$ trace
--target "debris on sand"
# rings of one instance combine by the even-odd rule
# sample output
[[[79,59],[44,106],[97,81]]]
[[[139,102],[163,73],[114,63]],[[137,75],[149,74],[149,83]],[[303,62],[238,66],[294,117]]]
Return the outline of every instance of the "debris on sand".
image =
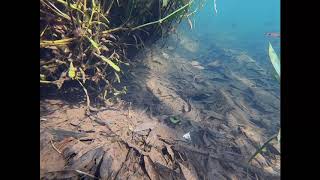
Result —
[[[202,69],[200,70],[204,69],[204,67],[200,65],[201,64],[197,61],[191,61],[191,65],[196,68],[198,69]]]
[[[275,152],[280,148],[271,144],[248,165],[247,160],[261,143],[268,137],[265,132],[273,131],[279,125],[277,121],[278,117],[276,113],[264,113],[265,111],[272,112],[279,107],[278,99],[269,91],[259,87],[259,83],[272,87],[267,79],[250,80],[243,71],[249,64],[252,72],[259,73],[257,65],[250,63],[250,57],[237,52],[228,52],[230,59],[226,59],[223,63],[218,58],[210,65],[213,70],[205,73],[193,67],[200,66],[200,62],[194,61],[190,62],[185,58],[178,58],[170,64],[161,52],[154,50],[152,56],[146,55],[143,64],[137,64],[135,71],[136,76],[123,80],[131,89],[123,99],[132,103],[129,112],[125,102],[120,102],[96,113],[85,116],[85,104],[78,107],[71,107],[65,103],[54,100],[41,103],[42,109],[47,109],[51,114],[42,113],[40,118],[46,118],[41,123],[40,155],[41,179],[61,179],[65,178],[76,179],[154,179],[158,180],[177,179],[257,179],[280,179],[280,154]],[[165,68],[161,71],[155,67],[153,62],[156,58]],[[211,63],[200,61],[204,64]]]
[[[185,134],[184,133],[183,138],[185,138],[187,140],[191,141],[191,139],[190,132],[189,132]]]

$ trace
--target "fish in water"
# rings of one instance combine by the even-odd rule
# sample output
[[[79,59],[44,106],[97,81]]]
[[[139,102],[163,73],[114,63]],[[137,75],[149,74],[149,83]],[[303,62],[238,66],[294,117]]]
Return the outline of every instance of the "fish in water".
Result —
[[[276,38],[280,37],[280,33],[274,32],[268,32],[266,33],[265,34],[265,35]]]

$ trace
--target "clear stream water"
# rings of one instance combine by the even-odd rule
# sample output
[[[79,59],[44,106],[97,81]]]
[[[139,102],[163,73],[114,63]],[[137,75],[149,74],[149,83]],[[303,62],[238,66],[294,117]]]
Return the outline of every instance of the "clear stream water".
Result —
[[[236,0],[216,0],[218,14],[214,10],[214,0],[207,0],[203,8],[190,18],[192,25],[191,29],[188,20],[183,20],[177,29],[181,37],[174,35],[170,35],[168,46],[175,46],[171,48],[172,56],[176,53],[191,61],[197,61],[205,66],[217,60],[222,63],[225,68],[223,71],[227,75],[231,70],[231,74],[240,74],[240,80],[236,77],[229,82],[221,83],[221,87],[226,87],[232,89],[233,83],[241,82],[251,87],[246,82],[250,81],[258,88],[253,88],[251,93],[244,92],[248,98],[253,94],[271,94],[277,98],[274,99],[266,98],[267,96],[256,99],[259,95],[247,99],[248,103],[255,104],[255,101],[265,105],[271,105],[273,110],[264,113],[264,109],[253,105],[252,108],[257,108],[261,110],[261,116],[268,115],[272,114],[273,117],[271,121],[278,125],[280,121],[280,83],[273,77],[276,73],[270,61],[268,53],[269,41],[280,58],[280,38],[276,37],[270,37],[265,34],[268,32],[273,32],[280,33],[280,0],[246,0],[242,1]],[[239,61],[239,69],[237,66],[238,61],[233,55],[237,56],[243,54],[250,58],[254,62],[254,66],[248,61]],[[208,70],[201,71],[207,73],[207,77],[214,76],[214,72],[210,72],[210,68],[204,67]],[[265,72],[263,73],[256,73],[257,66]],[[272,124],[273,134],[279,128]],[[236,52],[231,55],[227,51]],[[219,82],[211,82],[218,86]],[[251,81],[253,76],[257,81]],[[260,78],[263,82],[258,84]],[[241,78],[247,79],[243,82]],[[172,41],[175,37],[177,39]]]
[[[200,43],[214,43],[225,48],[238,49],[247,52],[257,63],[267,66],[264,68],[272,68],[268,55],[268,42],[270,42],[277,53],[280,57],[280,38],[275,38],[266,36],[265,33],[270,32],[276,32],[280,33],[280,0],[216,0],[217,10],[217,15],[214,10],[214,0],[207,0],[203,8],[194,15],[191,19],[193,23],[193,28],[191,31],[187,21],[183,21],[180,27],[180,29],[191,36],[196,37]]]

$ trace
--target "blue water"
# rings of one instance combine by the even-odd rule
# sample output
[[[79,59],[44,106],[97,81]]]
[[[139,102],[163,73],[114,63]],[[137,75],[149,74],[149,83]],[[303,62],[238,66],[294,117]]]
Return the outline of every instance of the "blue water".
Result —
[[[268,59],[268,41],[272,44],[279,57],[280,55],[280,38],[266,37],[265,32],[280,32],[280,0],[246,0],[242,1],[238,0],[216,0],[218,13],[215,15],[214,8],[214,0],[207,0],[203,8],[190,18],[193,23],[193,27],[191,31],[185,29],[190,29],[187,21],[184,21],[181,26],[188,33],[192,36],[195,36],[199,38],[200,42],[205,43],[215,43],[226,48],[240,49],[248,52],[251,56],[256,57],[256,62],[264,64]],[[198,3],[196,0],[195,7]]]
[[[280,119],[280,86],[279,81],[275,78],[276,74],[268,55],[269,41],[280,58],[280,37],[267,37],[266,32],[273,32],[280,33],[280,0],[246,0],[242,1],[236,0],[216,0],[218,13],[216,14],[214,10],[214,0],[207,0],[203,8],[194,15],[189,18],[192,23],[192,28],[186,19],[178,26],[179,38],[175,41],[178,45],[171,49],[182,57],[191,61],[197,61],[205,67],[202,72],[210,79],[215,76],[217,70],[206,69],[207,65],[215,61],[221,63],[224,68],[221,73],[225,75],[232,75],[231,79],[225,78],[220,82],[214,81],[209,83],[215,84],[217,88],[225,88],[232,92],[234,85],[241,89],[241,86],[252,90],[253,94],[258,94],[253,97],[244,90],[238,90],[245,95],[243,97],[248,104],[251,104],[251,109],[255,109],[261,113],[254,118],[265,120],[271,122],[266,129],[268,130],[272,129],[272,133],[278,132]],[[241,60],[240,55],[248,56],[247,60]],[[261,108],[255,105],[255,102],[261,103]],[[269,97],[276,97],[271,99],[265,96],[267,93]],[[248,116],[252,115],[248,110]],[[235,99],[241,96],[234,96]],[[256,70],[261,69],[261,73]],[[237,83],[243,84],[238,86]]]

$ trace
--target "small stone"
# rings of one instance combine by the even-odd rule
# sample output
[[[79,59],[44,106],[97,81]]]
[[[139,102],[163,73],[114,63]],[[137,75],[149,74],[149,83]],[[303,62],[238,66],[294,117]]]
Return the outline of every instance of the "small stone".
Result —
[[[79,126],[80,122],[78,119],[72,119],[70,122],[71,125],[75,126]]]

